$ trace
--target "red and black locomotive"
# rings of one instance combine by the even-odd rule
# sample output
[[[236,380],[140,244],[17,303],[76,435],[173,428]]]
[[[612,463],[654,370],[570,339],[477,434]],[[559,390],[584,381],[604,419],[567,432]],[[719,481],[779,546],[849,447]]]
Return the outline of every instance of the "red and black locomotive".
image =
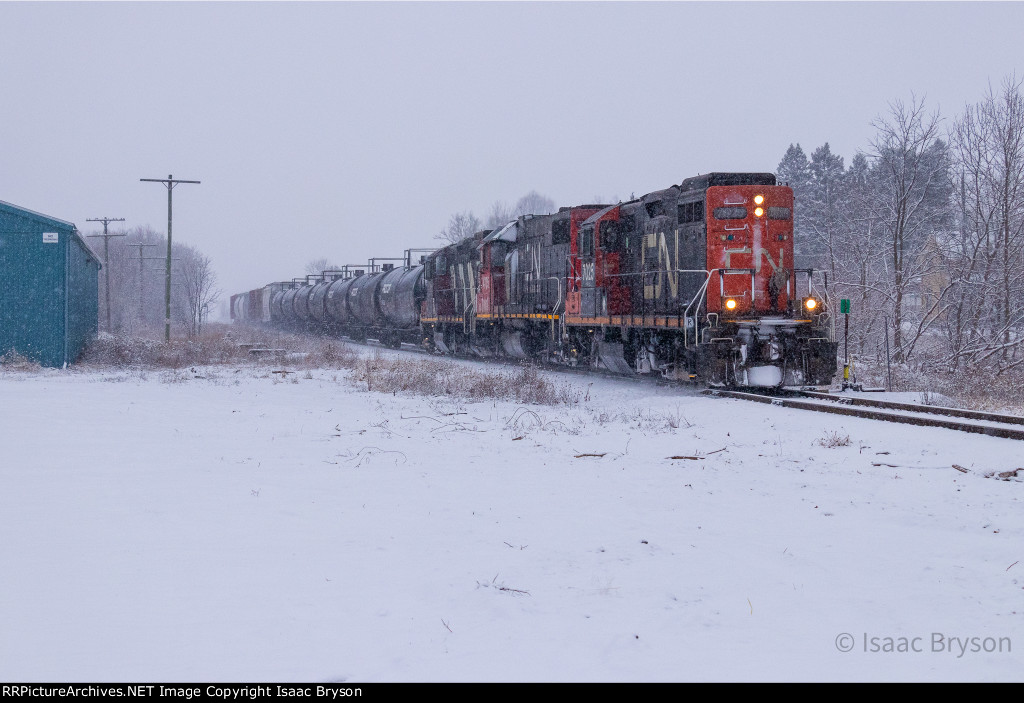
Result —
[[[413,261],[411,249],[399,265],[370,263],[365,267],[349,266],[291,282],[274,284],[232,297],[232,318],[361,339],[373,338],[393,347],[408,341],[441,353],[504,357],[700,381],[710,385],[772,387],[829,384],[836,371],[836,345],[826,286],[810,270],[793,267],[793,190],[763,173],[710,173],[624,203],[571,206],[552,214],[523,216],[495,230],[484,231]]]

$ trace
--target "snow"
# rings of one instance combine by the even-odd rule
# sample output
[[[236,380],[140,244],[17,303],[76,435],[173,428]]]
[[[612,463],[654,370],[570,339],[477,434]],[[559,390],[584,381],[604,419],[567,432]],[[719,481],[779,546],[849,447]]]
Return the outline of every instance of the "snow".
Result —
[[[1024,647],[1024,483],[983,477],[1024,465],[1019,442],[938,429],[911,427],[696,395],[693,391],[602,377],[555,376],[578,387],[585,400],[569,408],[368,393],[351,384],[343,370],[278,375],[256,366],[155,372],[66,371],[0,372],[0,514],[3,597],[0,601],[0,678],[6,681],[310,681],[1020,680]],[[1004,650],[981,652],[933,642],[933,633]],[[849,446],[825,447],[827,437],[849,435]],[[843,632],[853,636],[853,652],[837,651]],[[901,646],[923,651],[871,651]]]

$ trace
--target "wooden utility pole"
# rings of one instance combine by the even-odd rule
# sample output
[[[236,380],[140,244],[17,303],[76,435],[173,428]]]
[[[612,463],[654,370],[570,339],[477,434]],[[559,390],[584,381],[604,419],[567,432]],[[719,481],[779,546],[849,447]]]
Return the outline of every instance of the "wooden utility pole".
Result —
[[[86,235],[90,237],[103,237],[104,241],[104,258],[105,280],[106,329],[108,333],[112,333],[111,322],[110,284],[109,249],[108,245],[110,237],[123,237],[127,235],[123,234],[108,234],[108,224],[111,222],[125,222],[124,218],[110,218],[105,217],[101,218],[87,219],[87,222],[103,222],[104,231],[102,235]]]
[[[170,174],[167,179],[150,179],[144,178],[139,180],[145,182],[158,182],[164,184],[167,189],[168,197],[168,216],[166,270],[165,303],[165,342],[169,342],[171,318],[170,310],[171,290],[172,222],[172,192],[174,187],[181,183],[198,184],[202,181],[176,180]]]
[[[158,246],[157,244],[136,243],[125,245],[131,247],[139,247],[139,321],[143,326],[145,322],[144,305],[144,277],[143,260],[162,260],[164,257],[144,257],[143,250],[144,247],[151,247]]]

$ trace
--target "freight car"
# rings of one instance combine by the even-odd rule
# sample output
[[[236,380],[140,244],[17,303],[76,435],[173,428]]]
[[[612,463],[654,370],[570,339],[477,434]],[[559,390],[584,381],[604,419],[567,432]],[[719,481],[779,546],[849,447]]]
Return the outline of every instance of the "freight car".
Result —
[[[484,357],[497,356],[702,382],[710,385],[770,387],[829,384],[836,371],[836,344],[826,282],[809,269],[794,268],[793,192],[768,173],[710,173],[627,202],[566,207],[553,214],[523,216],[495,230],[487,230],[414,260],[410,249],[398,266],[372,259],[366,267],[350,266],[232,296],[232,318],[298,331],[376,339],[389,346],[415,342],[434,352]]]

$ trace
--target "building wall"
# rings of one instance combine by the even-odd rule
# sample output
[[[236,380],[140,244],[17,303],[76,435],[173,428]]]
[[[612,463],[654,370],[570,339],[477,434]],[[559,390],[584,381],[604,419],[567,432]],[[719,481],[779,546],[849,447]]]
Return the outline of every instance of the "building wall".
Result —
[[[68,241],[67,308],[68,312],[66,333],[68,354],[67,359],[68,363],[73,363],[89,341],[95,337],[98,331],[98,285],[99,263],[78,236]]]
[[[0,202],[0,355],[11,350],[47,366],[58,367],[74,361],[98,328],[98,261],[78,234],[73,224]]]

